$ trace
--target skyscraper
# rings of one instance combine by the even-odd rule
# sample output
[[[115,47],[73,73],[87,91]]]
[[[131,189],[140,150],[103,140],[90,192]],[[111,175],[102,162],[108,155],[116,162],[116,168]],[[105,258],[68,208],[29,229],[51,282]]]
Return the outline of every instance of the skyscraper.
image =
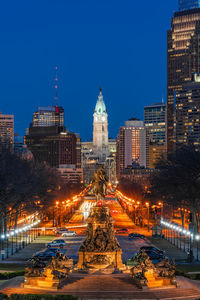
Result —
[[[62,107],[58,106],[50,106],[46,107],[38,107],[38,109],[33,115],[33,121],[32,125],[33,127],[60,126],[64,126],[64,110]]]
[[[121,127],[120,128],[117,140],[117,178],[119,179],[122,171],[128,167],[133,165],[137,165],[143,167],[147,167],[148,164],[147,159],[147,132],[143,122],[139,120],[133,119],[130,120],[125,122],[125,126]]]
[[[200,0],[179,0],[179,11],[188,10],[200,7]]]
[[[175,119],[174,108],[174,98],[175,92],[181,90],[183,85],[188,81],[190,81],[193,73],[200,73],[200,7],[195,9],[182,11],[175,13],[171,21],[171,30],[168,31],[167,58],[167,147],[168,151],[172,151],[174,147],[175,140],[174,131],[174,123]]]
[[[165,103],[155,103],[147,107],[146,105],[144,108],[144,123],[147,130],[148,135],[149,139],[149,166],[150,168],[154,168],[157,162],[162,156],[166,154],[166,126],[167,108]]]
[[[25,137],[25,141],[28,148],[32,153],[35,159],[40,162],[44,162],[53,167],[59,167],[59,165],[75,165],[80,167],[79,154],[78,161],[77,165],[77,154],[78,156],[77,147],[77,138],[75,134],[70,132],[64,131],[63,132],[62,127],[53,126],[49,127],[30,127],[29,132]],[[80,146],[79,151],[80,153]]]
[[[0,111],[0,140],[1,148],[0,146],[1,150],[3,146],[3,148],[8,148],[13,145],[14,139],[14,115],[12,115],[2,114]]]
[[[101,87],[100,89],[100,93],[96,104],[95,109],[93,116],[93,150],[95,154],[99,157],[100,161],[105,161],[106,158],[109,154],[108,139],[108,116],[105,104],[104,102]]]
[[[188,83],[184,84],[182,90],[176,92],[176,128],[175,133],[177,146],[184,144],[185,145],[194,144],[192,145],[199,146],[200,144],[200,76],[198,76],[195,73],[192,81]]]
[[[144,107],[144,123],[149,133],[149,139],[151,143],[155,143],[164,144],[166,143],[166,111],[167,113],[166,104],[164,103],[154,103],[154,104],[147,106]]]

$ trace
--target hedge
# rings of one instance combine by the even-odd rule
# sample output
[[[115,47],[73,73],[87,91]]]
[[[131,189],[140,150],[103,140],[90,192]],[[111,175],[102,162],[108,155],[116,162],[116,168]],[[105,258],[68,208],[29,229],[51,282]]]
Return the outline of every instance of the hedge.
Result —
[[[0,273],[0,280],[5,280],[13,278],[17,276],[24,276],[25,272],[26,271],[17,271],[13,272],[8,272]]]

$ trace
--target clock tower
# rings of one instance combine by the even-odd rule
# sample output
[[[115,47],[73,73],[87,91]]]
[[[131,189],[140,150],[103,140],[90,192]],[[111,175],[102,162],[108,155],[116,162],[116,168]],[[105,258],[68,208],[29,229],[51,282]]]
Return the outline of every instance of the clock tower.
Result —
[[[98,155],[100,161],[105,161],[106,157],[109,155],[108,138],[108,116],[105,104],[103,99],[101,86],[100,91],[93,116],[93,150],[96,155]]]

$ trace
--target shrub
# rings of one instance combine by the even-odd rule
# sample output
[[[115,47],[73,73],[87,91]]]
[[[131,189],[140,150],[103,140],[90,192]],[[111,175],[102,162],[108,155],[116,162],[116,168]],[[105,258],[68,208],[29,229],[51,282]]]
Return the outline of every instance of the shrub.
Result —
[[[13,278],[17,276],[24,276],[25,272],[23,271],[17,271],[13,272],[8,272],[0,273],[0,280],[5,280]]]

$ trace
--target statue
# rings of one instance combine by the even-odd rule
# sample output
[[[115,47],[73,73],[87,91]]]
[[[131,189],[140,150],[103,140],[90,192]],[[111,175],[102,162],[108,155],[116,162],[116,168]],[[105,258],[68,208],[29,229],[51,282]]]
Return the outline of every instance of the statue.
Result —
[[[99,167],[99,169],[95,172],[92,184],[93,184],[94,192],[98,200],[101,196],[103,199],[107,191],[107,187],[108,181],[105,171],[104,172],[103,167]]]
[[[25,276],[28,277],[40,277],[42,275],[43,271],[43,270],[46,265],[45,263],[40,261],[40,260],[36,257],[31,260],[32,264],[32,266],[30,267],[25,268]]]
[[[113,268],[120,269],[124,269],[125,267],[122,262],[121,257],[122,251],[118,241],[114,233],[113,224],[113,220],[111,216],[107,207],[103,206],[97,206],[92,208],[91,213],[88,219],[87,235],[85,240],[79,249],[79,260],[77,266],[78,269],[97,269],[101,270],[108,267],[109,272],[113,272]]]
[[[143,252],[138,253],[133,260],[134,267],[131,270],[131,274],[133,279],[143,285],[147,285],[149,287],[158,287],[172,285],[177,285],[175,275],[175,271],[176,269],[174,263],[172,265],[167,257],[154,265],[145,251],[141,251]]]
[[[67,279],[69,277],[69,273],[70,273],[73,266],[73,260],[69,258],[62,253],[57,253],[55,257],[51,257],[53,258],[47,263],[47,265],[42,262],[38,259],[36,258],[32,260],[32,267],[30,267],[26,268],[26,271],[24,280],[23,287],[32,288],[32,287],[45,288],[59,289]]]

